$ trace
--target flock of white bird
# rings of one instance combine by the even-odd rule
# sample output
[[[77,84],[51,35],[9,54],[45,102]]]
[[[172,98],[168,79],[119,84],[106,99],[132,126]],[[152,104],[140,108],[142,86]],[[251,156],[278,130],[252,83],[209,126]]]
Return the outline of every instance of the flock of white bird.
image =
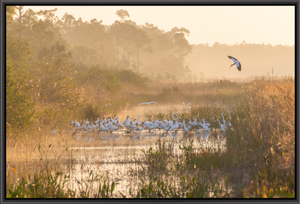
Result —
[[[189,133],[191,131],[204,132],[208,133],[212,129],[208,127],[211,125],[203,119],[200,119],[198,114],[194,117],[188,119],[190,120],[186,123],[184,119],[180,122],[177,115],[172,115],[173,120],[157,120],[153,121],[154,115],[151,121],[146,121],[147,115],[145,116],[144,120],[140,120],[140,116],[138,114],[137,119],[132,119],[134,118],[128,116],[123,122],[120,122],[119,118],[115,115],[112,117],[105,118],[105,114],[102,119],[98,118],[94,123],[89,121],[88,119],[83,121],[81,125],[74,117],[74,120],[70,121],[71,125],[73,126],[75,131],[72,136],[78,132],[78,131],[82,131],[83,133],[87,133],[91,131],[94,132],[109,132],[111,133],[115,131],[122,131],[125,133],[133,133],[131,132],[138,133],[144,131],[151,131],[160,130],[168,132],[174,131],[175,133],[179,130],[183,130],[185,133]],[[217,120],[219,123],[221,131],[225,131],[228,127],[232,127],[230,122],[226,122],[222,112],[222,117],[223,121],[221,123],[218,118]]]
[[[209,136],[211,130],[210,125],[205,119],[200,119],[198,113],[195,118],[194,116],[190,117],[188,122],[186,123],[185,118],[181,123],[176,112],[174,116],[172,113],[172,120],[157,120],[153,121],[154,115],[151,121],[146,121],[147,115],[145,116],[144,120],[140,120],[140,116],[138,115],[136,120],[129,116],[122,122],[120,122],[119,118],[115,115],[112,117],[105,118],[105,114],[102,119],[98,118],[94,123],[86,119],[81,125],[74,117],[74,120],[70,121],[71,125],[73,126],[75,131],[72,136],[79,132],[86,134],[86,133],[91,132],[107,132],[111,133],[115,131],[127,133],[139,133],[144,132],[148,130],[149,134],[152,130],[155,131],[157,130],[162,131],[169,132],[173,135],[177,133],[180,130],[188,134],[191,131],[195,131],[199,133],[203,133],[206,135],[205,138]],[[226,122],[224,118],[223,113],[221,113],[222,117],[222,121],[217,119],[221,130],[224,132],[227,128],[232,126],[230,122]],[[157,102],[144,102],[137,105],[143,105],[158,104]],[[54,135],[58,131],[54,130],[50,133]],[[192,101],[186,105],[189,107],[192,105]],[[80,139],[80,134],[78,134],[76,140]],[[89,140],[85,136],[82,141]],[[105,104],[104,106],[112,105],[110,104]],[[214,114],[211,119],[214,120]],[[92,138],[88,138],[91,139],[92,142]]]

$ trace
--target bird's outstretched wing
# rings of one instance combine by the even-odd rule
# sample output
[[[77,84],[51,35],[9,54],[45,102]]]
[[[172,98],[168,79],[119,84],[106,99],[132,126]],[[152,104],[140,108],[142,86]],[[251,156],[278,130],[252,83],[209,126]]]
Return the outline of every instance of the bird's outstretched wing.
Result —
[[[238,66],[239,65],[239,61],[235,58],[230,56],[227,56],[232,60],[233,60],[234,63]]]
[[[237,59],[231,56],[228,56],[230,59],[238,61]]]
[[[138,104],[139,105],[148,104],[145,102]]]
[[[159,104],[157,102],[149,102],[150,104],[152,103]]]
[[[241,63],[235,58],[231,56],[228,56],[228,59],[229,57],[232,61],[233,59],[234,64],[236,64],[238,70],[241,71]]]

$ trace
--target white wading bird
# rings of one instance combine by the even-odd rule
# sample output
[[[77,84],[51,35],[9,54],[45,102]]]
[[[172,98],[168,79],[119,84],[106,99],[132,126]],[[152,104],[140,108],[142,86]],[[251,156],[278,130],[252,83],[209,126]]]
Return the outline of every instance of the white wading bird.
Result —
[[[217,120],[219,123],[221,130],[224,131],[227,129],[226,124],[221,124],[218,118]]]
[[[231,127],[232,126],[230,122],[227,123],[224,118],[223,113],[221,113],[223,121],[223,124]]]
[[[233,60],[234,64],[232,64],[229,68],[234,65],[236,65],[238,70],[241,71],[241,63],[235,58],[231,56],[227,56],[232,60]]]
[[[137,105],[143,105],[144,104],[148,105],[153,104],[159,104],[156,102],[144,102]]]
[[[183,126],[186,133],[189,133],[189,129],[184,125]]]

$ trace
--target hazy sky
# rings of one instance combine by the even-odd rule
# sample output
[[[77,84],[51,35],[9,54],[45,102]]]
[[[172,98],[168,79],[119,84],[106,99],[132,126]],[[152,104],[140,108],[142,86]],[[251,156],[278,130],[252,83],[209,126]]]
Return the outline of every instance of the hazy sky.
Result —
[[[56,15],[60,18],[66,13],[73,15],[77,20],[80,16],[83,21],[89,21],[94,18],[98,20],[102,20],[103,24],[110,25],[116,20],[120,18],[115,14],[117,10],[122,9],[127,10],[130,15],[130,20],[134,21],[139,25],[147,23],[153,24],[159,28],[169,32],[174,26],[187,28],[191,32],[189,37],[186,37],[191,44],[207,43],[211,46],[215,42],[230,44],[240,43],[244,40],[248,43],[262,43],[276,45],[276,44],[289,45],[294,45],[295,41],[295,11],[294,6],[30,6],[26,6],[25,9],[30,8],[35,11],[58,8]]]

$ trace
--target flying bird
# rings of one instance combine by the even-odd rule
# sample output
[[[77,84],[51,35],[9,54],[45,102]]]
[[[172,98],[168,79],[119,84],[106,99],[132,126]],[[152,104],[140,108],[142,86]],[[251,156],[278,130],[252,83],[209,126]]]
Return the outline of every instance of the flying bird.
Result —
[[[235,58],[231,56],[227,56],[232,60],[233,60],[234,64],[233,63],[230,67],[234,65],[236,65],[238,70],[241,71],[241,63]]]
[[[156,102],[144,102],[137,105],[143,105],[144,104],[149,105],[153,103],[155,104],[159,104]]]

